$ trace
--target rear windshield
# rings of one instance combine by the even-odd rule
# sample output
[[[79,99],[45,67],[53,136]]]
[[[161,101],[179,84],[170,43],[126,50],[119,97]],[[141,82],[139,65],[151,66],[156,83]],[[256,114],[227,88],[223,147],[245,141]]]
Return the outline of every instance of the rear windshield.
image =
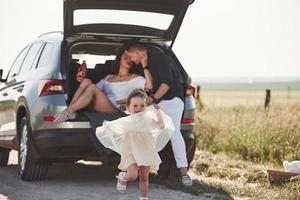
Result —
[[[94,24],[122,24],[133,25],[144,26],[157,29],[164,30],[168,29],[174,17],[173,15],[167,14],[149,12],[135,11],[117,10],[95,9],[80,9],[74,11],[73,16],[74,14],[74,20],[73,25],[75,26],[79,25]]]
[[[120,44],[111,44],[91,43],[85,43],[83,44],[79,44],[71,48],[71,59],[76,62],[81,64],[83,60],[85,60],[87,65],[87,68],[93,69],[98,64],[104,64],[110,61],[115,60],[120,47]]]
[[[102,55],[84,54],[72,54],[72,60],[75,60],[77,62],[82,63],[84,59],[86,62],[87,68],[93,69],[94,67],[95,69],[96,64],[104,64],[108,61],[115,60],[116,56],[117,55]]]

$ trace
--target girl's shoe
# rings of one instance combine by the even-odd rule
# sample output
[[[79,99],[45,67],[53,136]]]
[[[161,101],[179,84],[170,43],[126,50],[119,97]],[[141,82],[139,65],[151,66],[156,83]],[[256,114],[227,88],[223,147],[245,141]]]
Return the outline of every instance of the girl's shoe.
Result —
[[[126,174],[126,172],[119,172],[119,174],[115,177],[118,179],[117,182],[117,186],[116,186],[118,191],[121,193],[124,193],[126,191],[127,183],[127,182],[124,178],[124,177]]]
[[[192,180],[190,176],[189,175],[186,175],[182,176],[182,184],[186,186],[192,186]]]

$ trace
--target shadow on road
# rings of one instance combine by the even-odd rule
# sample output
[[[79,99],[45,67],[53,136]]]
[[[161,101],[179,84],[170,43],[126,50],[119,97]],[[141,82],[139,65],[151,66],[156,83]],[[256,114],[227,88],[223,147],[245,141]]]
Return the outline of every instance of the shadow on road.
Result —
[[[163,185],[169,189],[178,190],[198,196],[206,197],[209,199],[231,200],[235,199],[234,198],[230,196],[230,194],[220,186],[213,186],[201,181],[197,180],[193,180],[193,186],[191,187],[182,185],[180,180],[177,178],[173,178],[165,179],[159,176],[153,176],[152,181],[152,183]]]

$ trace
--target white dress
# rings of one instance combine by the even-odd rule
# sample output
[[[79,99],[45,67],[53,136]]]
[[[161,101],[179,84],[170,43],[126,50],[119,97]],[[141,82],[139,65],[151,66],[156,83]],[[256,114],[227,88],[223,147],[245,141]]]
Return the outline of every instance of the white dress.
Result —
[[[104,121],[103,126],[96,128],[96,136],[104,146],[116,152],[121,155],[121,161],[119,165],[119,169],[126,171],[129,165],[135,163],[139,166],[150,166],[151,171],[158,171],[161,160],[158,154],[169,141],[175,130],[174,124],[169,116],[164,113],[161,109],[157,110],[153,106],[149,106],[143,112],[137,113],[112,121]],[[162,117],[164,126],[160,127],[156,120],[158,111]]]
[[[110,82],[104,79],[103,79],[96,84],[96,86],[102,90],[106,95],[111,102],[115,107],[118,107],[117,102],[116,104],[117,101],[127,99],[127,98],[132,91],[136,89],[144,89],[145,87],[145,82],[146,82],[145,78],[141,76],[137,76],[137,77],[131,79],[131,80],[119,82]]]

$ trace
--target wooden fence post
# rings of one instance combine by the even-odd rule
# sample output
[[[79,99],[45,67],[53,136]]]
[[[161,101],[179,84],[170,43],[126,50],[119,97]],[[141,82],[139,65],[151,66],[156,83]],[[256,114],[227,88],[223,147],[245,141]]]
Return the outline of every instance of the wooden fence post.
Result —
[[[266,89],[266,93],[265,104],[264,106],[266,110],[268,110],[270,105],[271,97],[271,90],[270,89]]]
[[[196,99],[199,100],[200,100],[200,91],[201,87],[198,85],[197,84],[197,88]]]
[[[200,97],[201,93],[200,95],[201,86],[199,85],[198,84],[196,88],[197,92],[196,90],[196,96],[195,100],[197,100],[198,104],[197,105],[199,110],[201,111],[203,108],[203,102],[201,100],[201,95]]]

